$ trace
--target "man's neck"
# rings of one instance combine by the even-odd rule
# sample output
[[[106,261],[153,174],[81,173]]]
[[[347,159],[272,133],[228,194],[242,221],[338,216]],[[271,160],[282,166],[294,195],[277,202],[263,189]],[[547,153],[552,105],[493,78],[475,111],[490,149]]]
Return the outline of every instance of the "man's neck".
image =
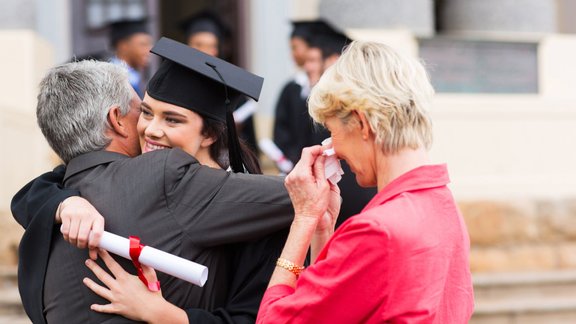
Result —
[[[113,152],[133,157],[140,155],[140,152],[136,152],[132,149],[133,150],[129,149],[128,145],[125,144],[120,141],[116,140],[113,139],[111,142],[104,150],[109,152]]]

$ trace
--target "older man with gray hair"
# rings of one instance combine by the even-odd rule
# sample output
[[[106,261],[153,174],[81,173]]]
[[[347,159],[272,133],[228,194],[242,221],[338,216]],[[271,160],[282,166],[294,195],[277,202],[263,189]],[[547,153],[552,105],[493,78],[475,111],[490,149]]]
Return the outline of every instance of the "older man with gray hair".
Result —
[[[50,145],[66,164],[79,155],[91,152],[106,149],[113,152],[123,153],[132,157],[140,155],[140,146],[136,126],[140,112],[140,100],[134,91],[126,86],[127,76],[123,69],[118,66],[101,62],[91,61],[81,61],[74,63],[61,65],[50,70],[41,82],[37,108],[37,119],[42,132]]]
[[[170,302],[185,309],[190,322],[253,322],[263,292],[275,264],[239,263],[247,250],[259,246],[263,251],[249,253],[275,254],[268,249],[273,245],[279,254],[284,236],[275,244],[275,233],[290,226],[293,211],[281,177],[232,173],[200,165],[196,159],[179,149],[161,150],[140,155],[139,137],[137,127],[141,101],[129,84],[126,72],[120,67],[105,62],[83,61],[61,65],[50,70],[41,82],[37,108],[38,123],[49,144],[66,164],[64,185],[69,191],[62,191],[55,183],[62,178],[57,172],[48,173],[27,185],[12,200],[13,215],[26,230],[20,245],[19,288],[26,312],[34,323],[123,323],[132,321],[117,315],[90,311],[91,304],[106,304],[104,300],[82,285],[83,278],[97,279],[84,263],[88,255],[86,251],[72,246],[60,234],[54,216],[60,203],[67,197],[80,193],[105,216],[107,230],[122,236],[138,235],[143,243],[206,265],[211,271],[207,282],[203,288],[193,286],[178,279],[159,273],[163,296]],[[126,270],[134,269],[129,260],[118,260]],[[250,288],[257,286],[260,293]]]

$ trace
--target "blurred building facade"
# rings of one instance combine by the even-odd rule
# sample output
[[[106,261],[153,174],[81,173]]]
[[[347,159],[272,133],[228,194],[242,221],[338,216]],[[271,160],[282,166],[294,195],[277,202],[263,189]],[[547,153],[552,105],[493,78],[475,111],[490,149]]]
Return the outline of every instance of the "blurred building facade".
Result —
[[[438,94],[431,112],[435,127],[435,141],[432,152],[434,161],[448,163],[453,183],[451,187],[461,207],[469,228],[472,243],[471,264],[473,272],[543,271],[576,270],[576,153],[569,145],[576,136],[576,60],[576,2],[569,0],[305,0],[279,1],[255,0],[226,1],[142,0],[0,0],[0,40],[3,48],[0,59],[4,76],[0,81],[3,94],[0,98],[0,135],[7,140],[7,149],[0,159],[0,230],[11,235],[0,237],[0,264],[14,264],[20,229],[13,221],[9,211],[9,202],[14,192],[29,180],[57,163],[38,130],[35,121],[35,99],[38,82],[47,68],[72,58],[107,49],[105,22],[122,17],[148,17],[153,37],[162,35],[181,40],[183,36],[176,24],[200,9],[209,8],[219,11],[232,28],[234,39],[227,54],[230,60],[266,78],[258,114],[258,137],[270,137],[274,107],[280,88],[294,71],[289,52],[290,20],[322,17],[348,33],[351,38],[382,41],[409,55],[420,56],[425,61]]]

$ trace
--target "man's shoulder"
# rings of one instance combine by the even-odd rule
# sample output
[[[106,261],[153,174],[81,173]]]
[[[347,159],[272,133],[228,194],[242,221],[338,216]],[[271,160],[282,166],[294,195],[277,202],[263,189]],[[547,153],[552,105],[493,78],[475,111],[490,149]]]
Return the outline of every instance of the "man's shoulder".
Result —
[[[87,172],[92,173],[96,172],[99,177],[106,178],[108,177],[119,178],[127,177],[131,179],[154,178],[163,177],[168,172],[176,171],[193,167],[197,167],[200,165],[194,157],[179,149],[164,149],[142,154],[132,158],[118,154],[110,154],[113,152],[98,152],[87,158],[82,161],[71,161],[67,168],[65,181],[71,178],[77,178],[75,174],[86,176]]]
[[[186,165],[199,165],[199,164],[196,158],[178,148],[170,149],[157,150],[152,152],[144,153],[136,157],[116,160],[110,166],[113,168],[145,168],[151,170],[156,170],[168,168],[179,168]]]
[[[284,84],[283,88],[282,88],[284,92],[292,92],[299,93],[301,90],[302,86],[299,84],[294,80],[290,80]]]

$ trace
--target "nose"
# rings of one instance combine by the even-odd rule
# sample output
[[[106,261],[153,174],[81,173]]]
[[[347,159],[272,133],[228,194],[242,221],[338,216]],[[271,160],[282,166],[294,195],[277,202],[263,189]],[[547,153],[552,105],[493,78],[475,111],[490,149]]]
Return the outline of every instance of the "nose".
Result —
[[[147,125],[145,125],[145,129],[144,134],[148,137],[152,138],[157,139],[161,138],[164,134],[163,130],[157,119],[158,118],[154,118],[150,121],[149,121]]]

